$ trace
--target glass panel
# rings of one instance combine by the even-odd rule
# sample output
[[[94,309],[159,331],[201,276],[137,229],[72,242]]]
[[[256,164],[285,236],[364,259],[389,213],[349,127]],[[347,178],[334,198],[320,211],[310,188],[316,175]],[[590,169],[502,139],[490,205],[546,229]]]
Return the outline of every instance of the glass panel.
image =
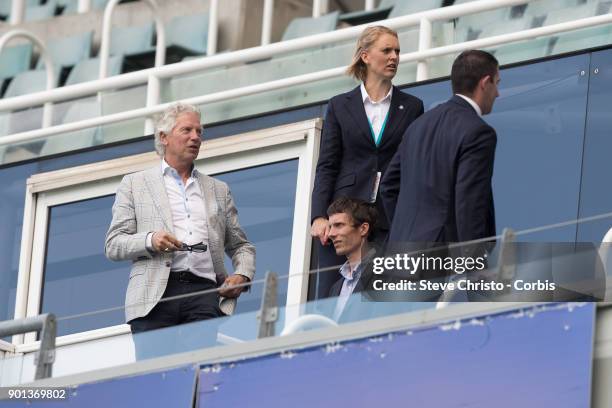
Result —
[[[608,188],[609,180],[610,152],[612,152],[612,138],[610,138],[610,130],[612,126],[612,117],[609,113],[609,102],[612,95],[612,50],[606,50],[592,54],[590,70],[589,102],[587,108],[586,128],[582,174],[580,205],[580,217],[586,217],[604,213],[612,212],[612,189]],[[600,241],[612,226],[612,222],[606,218],[597,222],[578,225],[578,241]]]
[[[505,226],[520,229],[575,219],[578,213],[582,159],[582,151],[589,77],[580,73],[589,71],[589,55],[582,55],[568,58],[501,70],[500,96],[495,103],[492,114],[483,117],[497,131],[497,146],[493,181],[497,228],[499,234]],[[427,110],[451,97],[450,81],[446,81],[407,88],[405,91],[421,98]],[[557,229],[541,232],[541,239],[551,241],[575,241],[576,227],[570,226],[564,229]]]
[[[29,378],[23,378],[24,357],[20,355],[9,355],[5,356],[0,356],[0,387],[7,387],[25,382],[29,382],[33,380],[33,376]]]
[[[123,305],[130,267],[129,263],[117,263],[109,261],[104,254],[104,242],[111,215],[111,208],[114,201],[114,195],[55,206],[49,209],[49,219],[47,249],[44,270],[44,281],[41,313],[52,313],[60,317]],[[105,314],[94,319],[81,319],[64,322],[58,326],[58,336],[124,323],[123,312],[120,310],[110,314]]]
[[[280,275],[289,269],[297,177],[298,160],[283,162],[215,175],[216,178],[228,183],[239,212],[239,219],[247,237],[256,246],[256,280],[262,280],[268,270]],[[241,295],[236,310],[237,314],[258,310],[261,304],[262,284],[253,284],[250,291]],[[228,335],[233,336],[245,331],[256,332],[255,322],[252,318],[249,322],[228,321],[224,326]],[[287,279],[278,286],[278,300],[280,305],[285,305],[287,294]],[[232,271],[231,260],[226,256],[226,270]],[[251,327],[242,327],[249,323]]]
[[[1,198],[0,203],[0,241],[0,321],[13,319],[14,315],[19,262],[22,231],[24,199],[26,192],[26,178],[35,171],[37,165],[29,164],[23,166],[4,168],[0,173],[0,194]],[[10,341],[10,338],[5,340]]]

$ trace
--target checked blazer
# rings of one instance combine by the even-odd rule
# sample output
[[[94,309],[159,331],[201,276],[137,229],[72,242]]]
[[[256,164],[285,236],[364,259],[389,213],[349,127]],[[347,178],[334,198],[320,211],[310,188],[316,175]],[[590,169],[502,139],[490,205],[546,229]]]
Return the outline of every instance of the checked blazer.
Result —
[[[166,288],[173,256],[172,253],[150,253],[146,248],[146,238],[149,232],[164,230],[174,234],[171,211],[160,166],[156,166],[150,169],[126,175],[120,183],[112,210],[113,216],[105,241],[105,255],[113,261],[131,261],[132,265],[125,300],[125,313],[127,322],[139,317],[146,316],[161,298]],[[255,271],[255,248],[248,240],[238,221],[237,211],[227,184],[199,172],[197,177],[204,198],[207,215],[209,240],[208,244],[218,285],[222,284],[227,276],[224,264],[224,252],[231,258],[235,273],[246,276],[249,280],[253,279]],[[220,297],[220,308],[226,315],[233,314],[237,299]]]

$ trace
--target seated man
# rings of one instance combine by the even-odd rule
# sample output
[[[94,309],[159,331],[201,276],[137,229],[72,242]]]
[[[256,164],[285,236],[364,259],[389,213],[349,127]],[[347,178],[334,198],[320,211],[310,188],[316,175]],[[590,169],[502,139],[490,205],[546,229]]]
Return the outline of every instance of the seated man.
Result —
[[[368,242],[377,218],[377,212],[375,207],[359,199],[340,197],[333,202],[327,209],[330,227],[329,237],[333,244],[337,255],[346,257],[346,261],[341,267],[339,272],[343,276],[330,288],[329,297],[338,297],[333,312],[333,319],[340,322],[365,319],[368,307],[358,307],[363,303],[350,294],[363,291],[367,286],[367,282],[372,278],[371,267],[371,261],[377,250]]]

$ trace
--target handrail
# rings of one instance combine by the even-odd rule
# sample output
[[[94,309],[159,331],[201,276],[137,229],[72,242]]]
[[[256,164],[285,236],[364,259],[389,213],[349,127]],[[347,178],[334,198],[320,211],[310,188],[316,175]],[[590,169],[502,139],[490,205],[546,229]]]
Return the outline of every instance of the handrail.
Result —
[[[37,316],[0,322],[0,337],[31,332],[34,331],[41,332],[41,337],[40,349],[35,360],[36,367],[35,378],[37,380],[51,377],[53,364],[55,360],[55,349],[56,343],[57,323],[55,315],[51,314],[43,314]]]
[[[29,39],[32,42],[39,48],[41,57],[44,61],[47,77],[46,88],[48,92],[56,87],[55,68],[43,42],[38,36],[24,29],[16,29],[6,32],[0,39],[0,54],[4,47],[11,39],[21,37]],[[44,102],[42,125],[43,129],[51,126],[52,122],[52,113],[53,107],[51,101]]]
[[[100,65],[99,78],[102,79],[106,78],[108,74],[108,64],[110,49],[110,40],[112,16],[116,5],[122,0],[110,0],[105,9],[104,13],[102,31],[102,36],[100,48]],[[155,57],[155,66],[160,67],[164,65],[165,61],[166,44],[165,35],[165,30],[163,22],[160,16],[159,9],[156,0],[143,0],[151,9],[153,13],[155,21],[157,35],[157,39]]]
[[[524,40],[540,36],[550,35],[575,29],[585,28],[603,24],[612,23],[612,13],[533,29],[455,44],[400,55],[400,63],[419,61],[424,59],[456,53],[467,49],[482,48]],[[171,103],[164,103],[152,107],[142,108],[56,126],[46,129],[35,130],[7,136],[0,138],[0,146],[3,145],[37,139],[61,133],[138,118],[149,116],[164,110]],[[345,66],[268,82],[186,99],[182,102],[198,105],[215,102],[306,83],[327,79],[343,75]],[[0,100],[0,110],[3,106]]]

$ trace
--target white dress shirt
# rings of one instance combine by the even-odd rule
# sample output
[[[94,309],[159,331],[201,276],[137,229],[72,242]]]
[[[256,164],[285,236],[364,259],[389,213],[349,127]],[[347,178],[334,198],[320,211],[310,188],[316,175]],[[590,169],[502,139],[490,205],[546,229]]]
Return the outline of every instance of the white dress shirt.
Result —
[[[482,113],[481,109],[477,103],[475,101],[468,97],[464,95],[460,94],[455,94],[458,96],[462,98],[468,102],[474,109],[480,118],[481,116],[482,118]]]
[[[352,271],[348,259],[342,266],[339,271],[343,278],[344,278],[340,293],[339,293],[333,316],[334,321],[338,321],[353,291],[361,276],[361,263],[357,264]]]
[[[386,96],[379,101],[375,102],[369,96],[363,83],[362,83],[360,87],[362,99],[367,117],[374,133],[376,143],[378,146],[382,133],[381,135],[382,128],[390,108],[393,89],[393,86],[391,86]]]
[[[194,168],[186,183],[184,183],[177,171],[168,165],[166,161],[162,159],[161,169],[171,211],[175,237],[180,241],[186,244],[191,245],[202,242],[208,246],[208,234],[207,213],[203,195],[198,180],[199,172]],[[196,275],[216,282],[216,277],[213,266],[212,258],[209,249],[205,252],[177,251],[173,253],[173,258],[171,270],[182,271],[189,271]],[[147,236],[147,246],[152,248],[152,233]]]

